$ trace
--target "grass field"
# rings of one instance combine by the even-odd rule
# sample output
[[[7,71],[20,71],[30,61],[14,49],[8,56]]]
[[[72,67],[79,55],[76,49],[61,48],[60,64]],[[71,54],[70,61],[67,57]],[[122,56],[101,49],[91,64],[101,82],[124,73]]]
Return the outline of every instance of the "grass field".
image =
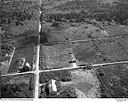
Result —
[[[103,63],[104,61],[102,57],[101,58],[100,54],[96,49],[93,43],[91,42],[86,43],[88,42],[83,42],[81,43],[74,43],[72,47],[73,51],[74,54],[78,62],[78,64],[90,63],[94,63],[92,64],[97,63]]]
[[[72,58],[71,59],[70,51],[71,53],[69,44],[56,44],[54,45],[42,45],[40,51],[40,70],[50,69],[55,68],[59,68],[72,66],[69,64],[69,60],[70,62]]]
[[[128,54],[127,51],[127,45],[128,47],[127,41],[127,37],[119,39],[111,39],[111,38],[103,40],[93,41],[88,42],[74,43],[72,47],[73,49],[74,55],[75,55],[77,60],[83,63],[89,62],[90,63],[101,63],[108,62],[121,61],[128,60],[127,55]]]

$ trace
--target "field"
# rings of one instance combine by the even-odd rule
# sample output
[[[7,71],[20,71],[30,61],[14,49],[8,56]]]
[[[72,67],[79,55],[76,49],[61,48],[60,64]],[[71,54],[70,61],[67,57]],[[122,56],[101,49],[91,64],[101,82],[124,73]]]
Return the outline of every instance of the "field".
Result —
[[[44,32],[45,32],[47,36],[46,35],[48,42],[66,41],[73,40],[78,40],[89,39],[88,35],[93,31],[93,29],[97,29],[97,28],[92,26],[88,24],[83,25],[80,23],[74,23],[58,22],[54,22],[56,23],[56,27],[54,24],[49,25],[47,28],[42,25],[42,29],[46,29],[48,29],[44,31],[44,30],[41,31]],[[43,35],[44,34],[40,35],[43,36]],[[91,30],[92,27],[92,31]]]
[[[62,89],[70,86],[74,88],[78,98],[87,98],[100,97],[100,95],[101,95],[99,91],[100,89],[99,83],[100,84],[98,79],[97,78],[97,77],[93,71],[89,71],[77,70],[73,70],[75,71],[71,71],[71,77],[72,75],[71,80],[70,82],[63,82],[62,85],[63,88]]]
[[[45,24],[42,24],[42,30],[41,37],[41,41],[47,42],[51,42],[50,43],[59,41],[60,42],[66,41],[83,40],[91,40],[93,38],[106,38],[115,37],[119,38],[127,36],[128,34],[127,26],[122,26],[120,25],[107,22],[101,22],[93,20],[91,21],[92,20],[87,20],[87,21],[80,23],[81,22],[76,23],[78,22],[70,22],[70,23],[62,21],[56,21],[52,23],[48,23],[50,24],[46,26],[46,22]],[[44,38],[48,40],[45,41],[43,40]]]
[[[124,38],[119,39],[115,39],[109,38],[108,39],[96,41],[96,40],[88,42],[74,43],[72,47],[73,49],[74,54],[77,60],[82,63],[86,63],[86,62],[95,64],[98,63],[110,62],[119,61],[123,61],[128,60],[127,55],[128,54],[127,51],[127,37]]]
[[[42,45],[40,51],[40,70],[51,69],[56,68],[60,68],[72,66],[69,64],[69,60],[70,61],[72,60],[71,56],[70,52],[71,53],[70,47],[69,44],[57,44],[53,45]]]

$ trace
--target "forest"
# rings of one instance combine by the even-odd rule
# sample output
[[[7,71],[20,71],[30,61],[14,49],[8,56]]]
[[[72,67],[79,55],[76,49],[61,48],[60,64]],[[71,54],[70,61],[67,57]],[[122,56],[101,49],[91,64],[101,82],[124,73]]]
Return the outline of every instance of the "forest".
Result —
[[[51,13],[42,14],[42,20],[51,21],[53,19],[58,21],[64,19],[71,20],[69,19],[74,19],[74,21],[78,21],[81,22],[85,20],[87,18],[92,19],[96,19],[98,21],[114,21],[121,24],[125,24],[125,20],[127,20],[128,18],[128,4],[126,1],[125,4],[122,0],[122,2],[116,2],[115,5],[103,4],[102,4],[95,2],[96,0],[89,1],[87,0],[85,1],[71,1],[58,6],[53,7],[52,10],[53,8],[53,13],[49,12]],[[57,13],[54,11],[58,11],[57,10],[61,12]],[[41,9],[44,11],[46,10]]]

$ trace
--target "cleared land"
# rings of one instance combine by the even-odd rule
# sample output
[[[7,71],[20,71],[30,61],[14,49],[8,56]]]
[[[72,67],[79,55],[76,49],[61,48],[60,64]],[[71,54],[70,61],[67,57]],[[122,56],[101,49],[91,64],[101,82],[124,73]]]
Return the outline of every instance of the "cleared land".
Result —
[[[72,47],[73,49],[74,54],[76,58],[77,59],[79,64],[86,63],[86,62],[94,64],[99,63],[110,62],[119,61],[123,61],[128,60],[127,54],[128,56],[127,49],[128,44],[127,42],[128,38],[126,37],[127,38],[116,39],[112,39],[110,38],[106,40],[102,40],[86,42],[82,42],[74,43]]]
[[[68,67],[72,65],[69,64],[69,60],[70,62],[72,58],[70,53],[71,53],[70,47],[69,44],[57,44],[53,45],[41,45],[40,54],[40,70],[42,70],[56,68]]]
[[[93,71],[88,71],[78,70],[74,70],[76,71],[72,71],[71,74],[72,78],[70,79],[73,81],[67,82],[63,82],[62,85],[62,90],[67,87],[71,86],[71,87],[75,88],[76,93],[78,98],[85,98],[90,97],[88,98],[92,97],[90,98],[95,97],[100,97],[99,89],[100,90],[99,84],[100,84],[98,79],[97,78],[97,77]]]

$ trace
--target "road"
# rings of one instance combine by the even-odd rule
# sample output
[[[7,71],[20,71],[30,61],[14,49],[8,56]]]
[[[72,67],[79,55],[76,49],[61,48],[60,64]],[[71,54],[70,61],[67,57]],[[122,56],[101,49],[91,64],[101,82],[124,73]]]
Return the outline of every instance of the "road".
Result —
[[[79,66],[75,67],[76,66],[70,67],[68,67],[56,69],[43,70],[39,70],[38,69],[39,73],[50,72],[58,71],[67,70],[73,70],[80,69],[84,68],[84,64],[83,66]],[[94,69],[98,69],[102,66],[114,65],[119,64],[128,64],[128,61],[121,61],[119,62],[114,62],[108,63],[96,64],[92,64],[93,67],[98,67]],[[38,73],[35,71],[28,71],[30,72],[16,73],[8,74],[4,75],[0,75],[4,77],[5,76],[9,76],[18,75],[22,75],[30,73]]]
[[[57,71],[68,70],[72,70],[81,69],[85,68],[85,65],[81,66],[78,66],[68,67],[56,69],[45,70],[41,70],[40,73],[43,72],[52,72]],[[114,62],[108,63],[96,64],[92,64],[93,67],[97,67],[98,68],[94,68],[97,69],[101,68],[101,66],[115,65],[118,64],[128,64],[128,61],[121,61],[119,62]]]
[[[38,33],[39,31],[38,38],[38,42],[36,54],[36,63],[35,66],[36,64],[35,77],[35,99],[38,99],[39,95],[39,60],[40,46],[40,36],[41,26],[41,22],[39,20],[39,28]],[[41,16],[42,11],[40,10],[39,12]],[[40,0],[40,6],[42,3],[42,1]]]
[[[40,44],[38,44],[36,54],[36,61],[35,66],[36,64],[35,77],[35,99],[37,99],[39,95],[38,91],[39,89],[39,54],[40,48]],[[39,38],[40,40],[40,35],[39,34],[38,42],[40,42],[40,41]]]

